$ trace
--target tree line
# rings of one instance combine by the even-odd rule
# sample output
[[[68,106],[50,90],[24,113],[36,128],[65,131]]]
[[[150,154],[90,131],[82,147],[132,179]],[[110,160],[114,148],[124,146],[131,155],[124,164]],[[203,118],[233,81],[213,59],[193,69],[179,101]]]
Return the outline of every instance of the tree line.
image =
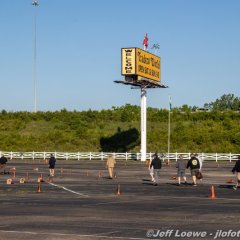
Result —
[[[71,111],[64,109],[60,111],[50,112],[39,112],[35,113],[25,112],[8,112],[3,109],[0,113],[0,151],[62,151],[64,152],[77,151],[81,152],[90,151],[140,152],[140,106],[126,104],[125,106],[115,107],[105,110]],[[239,111],[240,103],[240,99],[231,94],[223,96],[214,102],[204,105],[204,111],[199,111],[199,108],[185,105],[171,109],[171,119],[170,152],[207,152],[236,153],[240,152],[240,115]],[[168,146],[168,121],[169,111],[166,109],[149,108],[147,110],[147,151],[152,152],[156,151],[163,152],[167,152]]]

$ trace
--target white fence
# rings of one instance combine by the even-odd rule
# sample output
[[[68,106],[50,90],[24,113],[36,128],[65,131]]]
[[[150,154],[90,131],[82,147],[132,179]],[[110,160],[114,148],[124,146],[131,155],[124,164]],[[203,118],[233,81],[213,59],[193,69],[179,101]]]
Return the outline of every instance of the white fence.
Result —
[[[68,160],[95,160],[93,159],[100,160],[106,160],[109,154],[113,154],[116,159],[123,160],[141,160],[141,153],[118,153],[96,152],[10,152],[0,151],[0,156],[3,155],[12,160],[15,159],[23,159],[21,160],[30,159],[46,159],[50,157],[50,154],[53,154],[57,159]],[[237,159],[240,154],[224,153],[198,153],[199,157],[204,160],[211,161],[233,161]],[[179,154],[181,154],[184,159],[189,159],[191,153],[179,153],[164,153],[163,161],[168,160],[177,160]],[[151,159],[154,153],[146,153],[146,160]]]

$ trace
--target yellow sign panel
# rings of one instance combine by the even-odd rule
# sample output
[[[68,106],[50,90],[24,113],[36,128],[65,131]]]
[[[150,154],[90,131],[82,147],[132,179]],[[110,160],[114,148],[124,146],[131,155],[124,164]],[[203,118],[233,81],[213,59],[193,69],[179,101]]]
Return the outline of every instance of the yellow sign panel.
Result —
[[[136,63],[136,57],[135,59],[136,53],[136,49],[134,48],[123,48],[122,51],[122,75],[135,75],[136,73],[136,69],[135,67]]]
[[[134,75],[160,82],[160,57],[159,57],[155,55],[138,48],[122,48],[122,75]]]

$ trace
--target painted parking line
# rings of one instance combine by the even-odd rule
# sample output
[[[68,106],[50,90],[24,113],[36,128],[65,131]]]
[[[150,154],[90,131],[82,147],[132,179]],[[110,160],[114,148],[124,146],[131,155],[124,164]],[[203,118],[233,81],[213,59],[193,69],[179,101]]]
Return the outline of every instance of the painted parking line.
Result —
[[[64,190],[72,193],[83,197],[90,197],[88,195],[77,192],[67,188],[63,186],[52,183],[47,182],[49,183],[47,184],[49,184],[56,187],[60,188]]]

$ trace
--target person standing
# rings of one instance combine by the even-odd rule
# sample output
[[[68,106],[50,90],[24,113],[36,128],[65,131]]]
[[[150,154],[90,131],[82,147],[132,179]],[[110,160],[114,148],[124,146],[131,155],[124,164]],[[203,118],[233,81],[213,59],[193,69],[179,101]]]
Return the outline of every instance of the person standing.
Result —
[[[50,156],[49,162],[49,166],[50,176],[54,177],[52,176],[54,176],[54,171],[55,167],[56,159],[53,155],[52,153]]]
[[[2,174],[7,174],[6,171],[6,164],[8,160],[7,159],[3,154],[0,159],[1,173]]]
[[[153,179],[154,183],[153,185],[156,186],[159,184],[159,174],[160,170],[162,167],[162,162],[160,158],[159,158],[157,153],[155,153],[153,157],[152,161],[150,165],[150,170],[153,166],[154,180]]]
[[[113,177],[114,168],[116,163],[115,159],[114,158],[113,154],[109,155],[109,156],[106,163],[106,168],[108,168],[109,175],[109,179],[112,179]]]
[[[182,155],[179,155],[179,159],[178,157],[176,164],[177,171],[178,181],[178,185],[182,184],[181,183],[181,176],[183,179],[185,184],[187,184],[186,176],[185,169],[186,171],[186,167],[187,165],[186,160],[184,160]]]
[[[189,168],[190,167],[192,179],[193,181],[193,186],[197,186],[196,181],[197,177],[196,179],[196,175],[199,171],[200,167],[200,163],[198,159],[199,158],[196,158],[194,154],[192,154],[190,159],[187,164],[187,168]]]
[[[234,174],[236,173],[237,181],[236,185],[234,186],[233,187],[234,190],[238,190],[237,189],[240,184],[240,156],[238,156],[238,160],[236,161],[235,165],[232,170],[233,175]]]

